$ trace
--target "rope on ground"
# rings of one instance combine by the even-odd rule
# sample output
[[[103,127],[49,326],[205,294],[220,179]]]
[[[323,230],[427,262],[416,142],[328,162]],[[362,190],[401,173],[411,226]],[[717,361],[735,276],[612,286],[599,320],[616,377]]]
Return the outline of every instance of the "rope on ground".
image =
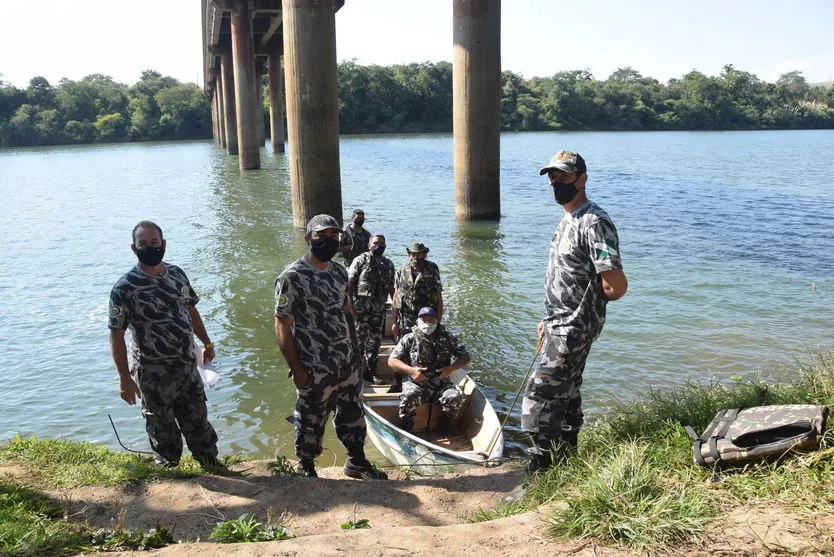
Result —
[[[122,448],[129,452],[140,454],[154,455],[154,452],[142,451],[134,450],[127,447],[122,443],[118,433],[115,425],[110,414],[107,414],[118,443]]]
[[[544,335],[539,337],[539,338],[533,359],[516,393],[512,403],[506,414],[504,419],[501,424],[499,431],[503,432],[505,426],[511,415],[521,393],[526,384],[533,367],[537,360],[543,344]],[[498,434],[495,434],[488,447],[486,454],[490,454],[498,438]]]

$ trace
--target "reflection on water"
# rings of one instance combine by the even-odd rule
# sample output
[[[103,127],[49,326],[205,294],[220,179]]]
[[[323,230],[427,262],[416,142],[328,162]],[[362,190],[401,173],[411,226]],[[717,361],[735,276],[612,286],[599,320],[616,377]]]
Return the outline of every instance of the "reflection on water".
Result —
[[[591,350],[582,395],[591,420],[615,400],[627,400],[649,387],[665,388],[692,378],[725,378],[771,369],[812,347],[832,348],[834,339],[830,321],[834,304],[834,260],[824,252],[834,212],[834,167],[827,161],[834,148],[834,131],[817,132],[669,133],[531,133],[502,135],[502,218],[500,223],[457,223],[454,218],[452,144],[450,135],[345,137],[340,146],[345,215],[362,206],[369,231],[386,234],[389,256],[398,268],[405,260],[405,246],[416,239],[427,244],[443,275],[446,325],[465,342],[474,359],[468,368],[503,418],[534,355],[536,322],[542,317],[543,281],[549,243],[561,215],[537,169],[563,146],[578,149],[589,162],[589,196],[609,212],[617,226],[630,287],[627,297],[609,305],[607,328]],[[150,218],[161,224],[169,244],[166,259],[184,268],[201,299],[200,308],[218,351],[217,366],[224,380],[208,392],[210,416],[220,436],[223,452],[243,450],[265,457],[292,453],[292,427],[284,419],[292,410],[296,395],[273,336],[272,287],[279,272],[306,250],[301,232],[293,229],[287,157],[262,150],[262,171],[239,172],[236,160],[209,142],[169,143],[0,150],[0,188],[6,212],[0,228],[5,243],[0,306],[0,438],[20,432],[115,443],[106,414],[112,414],[123,440],[135,449],[147,448],[141,416],[118,399],[116,374],[107,349],[106,304],[110,287],[136,261],[129,249],[129,230],[139,219]],[[520,449],[516,406],[507,436],[510,454]],[[791,153],[800,152],[807,172],[798,184]],[[342,451],[329,425],[325,446],[341,457]],[[322,465],[336,456],[326,451]]]

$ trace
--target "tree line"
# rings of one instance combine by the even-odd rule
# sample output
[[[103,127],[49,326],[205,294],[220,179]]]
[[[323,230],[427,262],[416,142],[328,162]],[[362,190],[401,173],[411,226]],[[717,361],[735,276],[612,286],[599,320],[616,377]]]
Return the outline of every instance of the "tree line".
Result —
[[[784,74],[773,84],[726,64],[717,77],[694,71],[664,84],[629,67],[619,69],[604,80],[598,80],[587,70],[562,71],[550,77],[526,79],[510,70],[502,72],[501,129],[505,131],[574,130],[733,130],[834,128],[834,87],[812,86],[798,70]],[[94,74],[77,81],[62,79],[55,87],[42,77],[34,77],[23,90],[0,80],[0,146],[25,146],[78,143],[211,138],[211,110],[209,98],[201,88],[147,69],[138,82],[130,86],[113,81],[109,76]],[[340,133],[447,132],[452,129],[452,65],[447,62],[381,66],[346,61],[338,64]],[[264,105],[264,119],[268,122],[268,104]]]

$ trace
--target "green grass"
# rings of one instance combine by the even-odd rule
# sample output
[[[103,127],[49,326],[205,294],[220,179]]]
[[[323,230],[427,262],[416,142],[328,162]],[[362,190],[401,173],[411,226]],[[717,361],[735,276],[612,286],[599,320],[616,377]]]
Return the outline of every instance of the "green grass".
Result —
[[[834,473],[834,431],[827,432],[816,452],[790,455],[775,462],[763,462],[721,471],[693,465],[691,443],[683,427],[689,425],[701,433],[720,409],[744,406],[801,403],[834,406],[834,353],[816,353],[789,370],[794,380],[777,384],[758,378],[734,380],[728,383],[687,381],[671,391],[650,390],[638,401],[611,407],[607,418],[581,432],[579,455],[572,456],[564,465],[548,469],[528,482],[525,500],[513,505],[499,505],[495,509],[478,511],[472,519],[478,521],[507,516],[554,502],[548,518],[549,534],[559,538],[583,538],[650,551],[700,539],[713,518],[739,504],[778,503],[790,507],[799,517],[815,512],[834,512],[831,484]]]
[[[219,543],[231,543],[252,542],[273,541],[289,539],[294,537],[287,532],[284,523],[276,523],[269,519],[266,524],[258,522],[253,515],[244,514],[237,519],[220,522],[213,530],[209,537]]]

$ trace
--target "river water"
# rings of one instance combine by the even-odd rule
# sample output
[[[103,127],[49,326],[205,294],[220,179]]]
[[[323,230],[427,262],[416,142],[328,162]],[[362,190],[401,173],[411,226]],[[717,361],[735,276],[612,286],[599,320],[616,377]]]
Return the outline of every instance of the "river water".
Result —
[[[424,241],[442,272],[447,326],[466,343],[474,359],[469,368],[503,417],[533,356],[536,324],[543,311],[543,277],[550,240],[561,214],[538,170],[559,148],[579,149],[589,164],[588,195],[608,211],[619,229],[623,262],[631,285],[625,299],[609,304],[607,327],[591,351],[582,394],[589,420],[604,413],[613,401],[627,401],[649,388],[671,388],[688,379],[722,380],[788,368],[813,349],[834,349],[834,257],[830,254],[834,208],[834,131],[786,131],[706,133],[514,133],[502,135],[502,221],[461,225],[454,218],[452,139],[450,135],[348,136],[340,141],[344,214],[362,206],[369,230],[387,235],[388,254],[399,267],[411,240]],[[262,170],[240,173],[236,160],[208,141],[0,150],[2,265],[0,287],[0,440],[19,433],[94,441],[118,447],[107,417],[111,413],[125,445],[147,451],[141,413],[120,401],[107,341],[107,299],[111,287],[136,261],[129,248],[132,225],[146,217],[160,224],[168,241],[166,260],[184,268],[202,299],[199,307],[217,348],[221,384],[208,392],[210,417],[219,434],[223,453],[244,451],[255,457],[292,456],[292,426],[284,420],[294,404],[294,392],[275,344],[272,326],[272,283],[281,269],[305,250],[303,238],[292,226],[287,158],[262,150]],[[510,431],[508,452],[518,452],[524,441]],[[330,425],[325,446],[342,455]]]

